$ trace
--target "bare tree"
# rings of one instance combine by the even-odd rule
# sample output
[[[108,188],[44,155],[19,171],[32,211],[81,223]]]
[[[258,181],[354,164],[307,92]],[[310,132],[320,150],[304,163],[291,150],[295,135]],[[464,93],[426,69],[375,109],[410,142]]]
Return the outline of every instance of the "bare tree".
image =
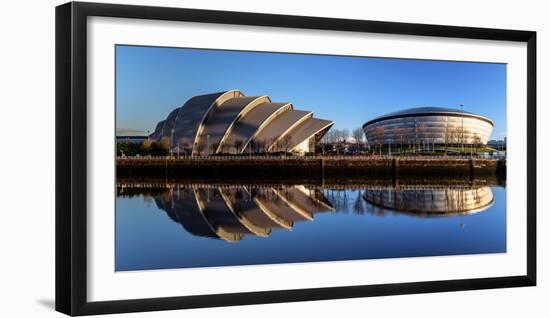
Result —
[[[336,128],[335,128],[333,129],[332,130],[331,141],[332,143],[336,143],[340,140],[338,140],[340,136],[340,130]]]
[[[285,153],[289,151],[289,147],[291,146],[292,137],[288,134],[286,134],[280,139],[278,143],[278,148],[280,149],[282,149],[286,152]]]
[[[454,137],[455,143],[458,147],[459,146],[462,144],[464,136],[464,134],[461,127],[455,127],[454,132]]]
[[[377,143],[379,147],[379,151],[381,152],[381,150],[386,133],[385,131],[385,127],[383,126],[380,126],[376,127],[374,132]]]
[[[350,133],[348,129],[344,129],[342,130],[341,131],[341,137],[343,142],[346,143],[347,143],[350,136]]]
[[[338,133],[339,133],[338,129],[331,129],[331,131],[329,131],[330,135],[330,143],[334,143],[333,144],[337,142],[338,137]]]
[[[458,144],[459,136],[458,136],[460,133],[459,129],[456,128],[458,127],[450,126],[446,128],[446,136],[447,142],[449,146],[453,146],[457,144]]]
[[[474,133],[473,140],[474,144],[476,148],[481,148],[483,144],[482,141],[481,137],[476,133]]]
[[[263,140],[259,140],[256,142],[255,151],[256,152],[263,153],[267,152],[266,146],[266,142]]]
[[[332,131],[332,142],[335,148],[336,152],[337,155],[339,152],[340,145],[339,144],[340,142],[341,132],[339,129],[335,128]]]
[[[359,145],[359,150],[362,150],[363,140],[364,132],[362,128],[357,128],[352,131],[352,136],[355,140],[356,144]]]
[[[466,139],[465,137],[467,133],[467,131],[465,131],[463,127],[457,127],[456,130],[457,130],[456,135],[457,145],[461,145],[466,142],[465,138]]]
[[[448,126],[446,126],[444,138],[444,144],[445,148],[446,148],[452,144],[453,140],[453,136],[452,132],[453,128]]]
[[[248,149],[249,155],[252,151],[253,148],[255,152],[256,150],[258,141],[254,140],[251,140],[248,145]]]

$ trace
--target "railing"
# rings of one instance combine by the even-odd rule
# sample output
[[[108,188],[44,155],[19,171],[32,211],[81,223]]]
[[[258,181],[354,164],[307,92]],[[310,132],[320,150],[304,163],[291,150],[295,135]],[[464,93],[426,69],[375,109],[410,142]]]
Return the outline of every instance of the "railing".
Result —
[[[120,189],[131,188],[140,188],[147,189],[154,188],[176,190],[189,188],[196,189],[240,189],[244,188],[259,189],[264,189],[269,188],[280,189],[292,187],[299,185],[305,186],[308,189],[352,190],[385,190],[389,189],[400,190],[439,190],[452,188],[462,190],[491,186],[497,183],[463,184],[442,184],[412,185],[402,184],[394,185],[388,182],[388,185],[356,184],[325,184],[321,185],[317,184],[291,184],[269,183],[264,184],[242,183],[237,184],[219,183],[196,183],[190,182],[186,183],[182,182],[167,182],[117,182],[116,187]]]
[[[416,161],[420,160],[425,161],[454,161],[458,159],[468,160],[472,159],[479,160],[490,160],[505,159],[505,157],[500,157],[488,158],[465,155],[459,156],[455,155],[451,156],[440,156],[418,155],[413,156],[387,155],[333,156],[286,156],[252,155],[248,156],[244,155],[238,156],[219,156],[214,156],[132,156],[117,156],[115,160],[172,160],[205,161],[247,160],[294,160],[307,161],[330,160],[362,161],[367,160],[389,160],[396,159],[404,161]]]

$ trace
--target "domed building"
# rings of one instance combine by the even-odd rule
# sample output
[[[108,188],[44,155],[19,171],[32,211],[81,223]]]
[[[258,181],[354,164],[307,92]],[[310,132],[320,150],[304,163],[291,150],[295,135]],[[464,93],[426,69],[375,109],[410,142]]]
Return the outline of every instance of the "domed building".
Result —
[[[158,123],[151,138],[158,141],[165,140],[170,143],[173,151],[194,155],[207,155],[224,153],[237,154],[252,152],[268,153],[285,151],[301,154],[314,151],[316,144],[333,125],[332,121],[314,118],[312,111],[296,110],[292,104],[287,102],[274,102],[267,96],[245,96],[239,89],[222,92],[197,96],[190,99],[182,106],[173,110],[166,118]]]
[[[365,123],[363,129],[369,144],[374,145],[418,145],[422,144],[433,145],[458,145],[462,144],[479,145],[486,145],[494,125],[489,118],[469,112],[454,109],[437,107],[418,107],[390,113],[376,118]]]

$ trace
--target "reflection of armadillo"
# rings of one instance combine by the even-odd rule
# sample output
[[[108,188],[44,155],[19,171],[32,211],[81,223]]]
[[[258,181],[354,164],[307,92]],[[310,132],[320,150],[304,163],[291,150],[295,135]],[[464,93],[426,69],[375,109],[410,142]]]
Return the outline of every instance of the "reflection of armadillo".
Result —
[[[308,189],[303,186],[274,187],[252,187],[236,186],[214,187],[179,187],[154,196],[157,206],[168,214],[172,220],[182,225],[192,235],[220,239],[230,242],[240,241],[245,235],[268,236],[273,229],[291,229],[295,222],[312,220],[315,213],[334,210],[320,190],[316,189]]]

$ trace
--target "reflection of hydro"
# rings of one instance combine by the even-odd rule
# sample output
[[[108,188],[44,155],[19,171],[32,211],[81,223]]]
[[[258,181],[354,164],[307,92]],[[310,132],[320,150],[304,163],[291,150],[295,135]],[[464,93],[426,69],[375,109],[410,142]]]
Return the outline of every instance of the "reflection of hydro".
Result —
[[[313,151],[316,144],[333,125],[332,121],[313,118],[313,113],[309,111],[295,110],[291,103],[282,103],[272,102],[268,96],[260,96],[246,97],[240,90],[232,90],[224,92],[196,96],[187,101],[184,105],[172,111],[165,120],[159,121],[151,138],[157,140],[168,140],[173,148],[189,154],[200,155],[223,153],[266,152],[289,151],[300,153]]]
[[[307,189],[303,185],[285,188],[260,188],[254,189],[242,187],[214,188],[176,188],[155,197],[155,201],[158,207],[167,212],[171,219],[180,224],[192,235],[220,239],[230,242],[240,241],[245,235],[268,236],[272,229],[291,229],[296,221],[312,221],[315,212],[335,211],[330,204],[319,190]]]
[[[493,194],[490,187],[468,188],[447,188],[413,187],[414,188],[384,189],[367,189],[363,195],[364,199],[373,205],[400,212],[411,213],[424,216],[441,216],[461,214],[470,214],[483,211],[492,206],[494,201]]]

